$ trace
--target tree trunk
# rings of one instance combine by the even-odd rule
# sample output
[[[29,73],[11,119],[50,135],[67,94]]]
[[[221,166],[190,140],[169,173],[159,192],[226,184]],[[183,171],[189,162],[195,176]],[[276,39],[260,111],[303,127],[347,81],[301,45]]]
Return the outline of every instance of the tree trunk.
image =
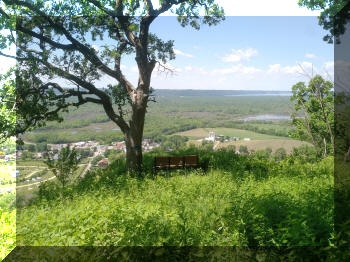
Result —
[[[126,151],[126,166],[127,172],[131,173],[135,175],[139,175],[142,170],[142,142],[144,125],[146,109],[147,101],[146,103],[141,99],[137,99],[135,104],[132,107],[132,114],[131,119],[129,122],[130,129],[125,133]],[[142,98],[143,94],[140,90],[140,95]]]
[[[138,134],[133,133],[135,132],[131,132],[127,134],[125,134],[126,150],[126,168],[127,172],[133,174],[137,175],[141,173],[142,169],[142,135]]]

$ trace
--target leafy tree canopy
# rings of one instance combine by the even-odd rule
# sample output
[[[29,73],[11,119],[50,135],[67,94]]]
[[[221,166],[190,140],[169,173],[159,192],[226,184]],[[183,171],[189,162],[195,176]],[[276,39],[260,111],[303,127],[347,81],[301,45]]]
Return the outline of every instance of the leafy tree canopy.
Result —
[[[174,41],[160,39],[157,35],[150,32],[150,25],[161,14],[167,11],[173,12],[182,26],[190,26],[198,30],[201,23],[212,25],[219,23],[224,17],[224,11],[212,0],[162,0],[158,1],[144,0],[105,0],[53,1],[37,0],[33,1],[21,0],[3,0],[1,7],[0,30],[6,29],[10,33],[0,36],[0,50],[12,45],[16,45],[16,57],[0,51],[0,55],[16,58],[18,67],[16,71],[17,125],[16,134],[44,125],[46,121],[56,120],[62,121],[61,112],[68,111],[71,106],[78,107],[87,103],[95,103],[101,105],[109,119],[119,126],[125,137],[127,152],[127,170],[142,170],[142,141],[147,103],[152,100],[151,75],[156,65],[168,71],[167,61],[175,59]],[[137,86],[132,84],[122,72],[121,59],[127,55],[134,55],[139,74]],[[95,84],[104,76],[111,78],[111,82],[100,88]]]
[[[8,129],[11,135],[44,125],[46,121],[54,120],[63,121],[59,113],[66,110],[71,106],[78,106],[88,102],[98,103],[103,105],[109,117],[126,131],[127,126],[124,120],[126,110],[121,109],[126,105],[134,102],[136,94],[136,88],[125,78],[120,65],[122,56],[136,54],[135,59],[140,71],[140,79],[138,87],[142,88],[140,82],[148,86],[148,76],[157,63],[164,65],[167,61],[175,59],[174,44],[172,40],[164,41],[154,34],[149,32],[149,27],[155,18],[164,12],[169,11],[177,15],[179,23],[183,26],[189,26],[199,29],[201,24],[215,25],[224,18],[223,9],[212,0],[162,0],[158,1],[112,0],[47,1],[43,0],[28,1],[24,0],[4,0],[0,8],[1,15],[0,22],[0,29],[9,33],[0,35],[0,50],[12,45],[16,45],[18,68],[16,72],[18,104],[17,113],[19,117],[17,129]],[[106,91],[96,88],[95,83],[104,75],[114,78],[118,84],[106,86]],[[63,87],[55,80],[64,78],[69,88]],[[151,89],[147,87],[143,95],[148,97]],[[4,52],[0,54],[11,57]]]
[[[13,67],[9,72],[3,75],[0,75],[0,86],[1,84],[0,93],[0,130],[3,132],[0,132],[0,143],[5,141],[7,137],[8,137],[15,133],[16,125],[16,116],[15,111],[16,103],[15,98],[16,100],[15,91],[15,83],[13,71]]]
[[[317,75],[311,79],[307,85],[303,82],[299,82],[292,87],[292,94],[291,99],[295,104],[295,111],[303,113],[305,115],[300,118],[296,114],[292,114],[293,123],[296,128],[291,135],[295,138],[309,141],[314,145],[318,152],[327,155],[329,152],[334,153],[334,100],[333,83],[325,80],[319,75]]]

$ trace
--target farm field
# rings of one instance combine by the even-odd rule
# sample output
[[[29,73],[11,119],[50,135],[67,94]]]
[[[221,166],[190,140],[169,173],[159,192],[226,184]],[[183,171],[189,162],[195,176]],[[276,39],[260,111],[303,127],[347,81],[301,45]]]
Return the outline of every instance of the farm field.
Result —
[[[19,167],[46,167],[46,166],[42,160],[24,160],[20,159],[16,161],[16,166]]]
[[[190,138],[191,139],[201,139],[209,136],[209,132],[213,132],[217,135],[221,135],[233,137],[238,137],[241,139],[245,138],[265,140],[263,139],[280,139],[280,137],[270,135],[262,134],[246,130],[231,128],[197,128],[195,129],[194,129],[182,132],[175,133],[174,135],[186,136]]]
[[[234,145],[237,149],[241,146],[246,146],[250,152],[250,150],[262,150],[267,148],[271,148],[274,153],[277,149],[282,148],[286,149],[286,153],[291,153],[293,149],[294,148],[301,147],[299,146],[306,145],[311,146],[311,144],[307,142],[290,139],[264,139],[266,140],[262,140],[240,141],[233,141],[221,143],[218,144],[217,149],[218,149],[232,145]]]

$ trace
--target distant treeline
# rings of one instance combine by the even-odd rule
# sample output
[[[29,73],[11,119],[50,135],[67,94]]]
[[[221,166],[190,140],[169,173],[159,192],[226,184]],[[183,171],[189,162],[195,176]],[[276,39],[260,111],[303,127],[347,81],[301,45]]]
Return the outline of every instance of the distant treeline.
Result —
[[[170,96],[157,98],[157,103],[150,103],[146,117],[144,132],[144,138],[150,138],[160,143],[165,136],[184,131],[196,128],[212,128],[223,127],[244,129],[264,134],[280,136],[288,136],[288,132],[291,128],[288,121],[273,122],[263,121],[246,122],[237,119],[243,116],[261,114],[287,114],[291,111],[292,105],[288,97],[282,96],[269,96],[233,97],[217,96],[213,97],[203,96],[191,96],[183,97]],[[85,140],[97,140],[103,143],[109,143],[113,141],[119,141],[124,139],[121,131],[108,131],[100,130],[98,133],[94,128],[94,123],[100,123],[109,121],[101,106],[93,104],[87,104],[80,108],[71,110],[68,114],[63,114],[64,120],[62,123],[52,122],[30,134],[26,134],[25,138],[30,141],[37,143],[43,142],[50,143],[67,143]],[[188,92],[201,93],[201,91],[185,90]],[[84,130],[73,130],[84,126]],[[170,94],[174,90],[168,90]]]
[[[283,96],[288,96],[292,95],[290,91],[273,91],[251,90],[201,90],[185,89],[181,90],[167,89],[157,89],[154,91],[154,95],[159,96],[166,96],[164,97],[172,96],[206,96],[210,97],[215,96],[267,96],[269,95],[274,96],[278,95]]]

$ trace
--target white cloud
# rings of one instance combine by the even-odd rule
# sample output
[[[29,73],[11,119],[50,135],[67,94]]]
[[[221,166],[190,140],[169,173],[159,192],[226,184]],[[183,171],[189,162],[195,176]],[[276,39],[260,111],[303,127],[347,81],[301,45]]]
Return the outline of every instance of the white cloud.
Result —
[[[258,68],[254,67],[244,66],[241,64],[239,64],[234,66],[226,68],[216,69],[212,70],[211,73],[213,75],[225,75],[237,73],[240,74],[252,74],[260,72],[262,72],[262,70]]]
[[[177,55],[186,57],[191,58],[195,57],[191,54],[180,51],[182,50],[174,49],[174,53]]]
[[[271,64],[273,65],[269,65],[268,73],[277,73],[281,71],[281,65],[279,64]]]
[[[325,62],[324,65],[324,69],[327,71],[334,71],[334,61],[328,61],[330,62]]]
[[[181,68],[180,71],[183,71],[188,73],[190,72],[192,74],[208,74],[208,72],[205,68],[201,67],[186,65],[188,66],[185,66],[183,70]]]
[[[315,68],[311,62],[304,61],[302,62],[296,64],[298,65],[290,66],[285,66],[283,67],[279,64],[273,64],[269,65],[269,69],[266,71],[271,74],[275,73],[290,74],[301,74],[305,73],[303,71],[304,69],[307,73],[308,72],[311,70],[315,72]]]
[[[222,77],[218,79],[218,83],[222,83],[228,80],[226,79],[228,78]]]
[[[307,53],[305,56],[306,58],[313,59],[317,58],[317,56],[316,55],[311,53]]]
[[[256,56],[258,55],[258,51],[256,49],[252,48],[247,48],[245,49],[232,49],[232,53],[228,54],[226,54],[223,58],[222,56],[222,61],[227,62],[234,62],[249,61],[251,57]]]
[[[334,81],[334,61],[328,61],[330,62],[325,62],[323,65],[323,77],[328,80],[333,81]]]

